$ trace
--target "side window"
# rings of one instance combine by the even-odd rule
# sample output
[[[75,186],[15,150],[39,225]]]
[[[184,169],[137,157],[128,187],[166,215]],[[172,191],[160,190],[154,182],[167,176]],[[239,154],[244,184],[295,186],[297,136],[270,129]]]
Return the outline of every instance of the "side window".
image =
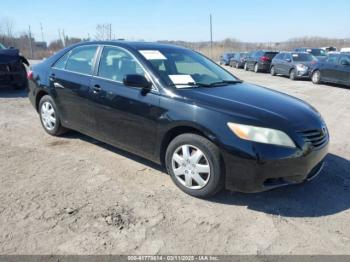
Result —
[[[340,58],[339,64],[342,65],[350,65],[350,58],[348,56],[344,56]]]
[[[292,62],[292,56],[290,54],[286,53],[285,54],[284,58],[285,60],[290,59]]]
[[[56,62],[53,67],[59,69],[64,69],[68,58],[70,53],[71,52],[68,52],[64,55],[57,61]]]
[[[274,58],[279,60],[283,59],[283,57],[284,53],[280,53]]]
[[[66,63],[66,65],[65,69],[71,71],[84,74],[91,74],[93,62],[97,48],[97,46],[81,46],[83,47],[78,47],[72,50],[72,51]]]
[[[337,64],[338,60],[338,57],[336,56],[329,56],[327,60],[328,63],[333,64]]]
[[[127,52],[123,50],[116,47],[104,47],[100,58],[99,67],[97,75],[104,78],[116,81],[122,82],[125,75],[132,74],[146,75],[144,71],[134,57],[133,57]]]

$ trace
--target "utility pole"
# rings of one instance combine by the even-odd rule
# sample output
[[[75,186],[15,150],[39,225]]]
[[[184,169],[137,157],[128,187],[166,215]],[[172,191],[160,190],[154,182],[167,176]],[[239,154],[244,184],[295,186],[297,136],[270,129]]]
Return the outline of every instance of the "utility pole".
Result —
[[[109,27],[109,40],[112,40],[112,24],[110,24]]]
[[[42,42],[44,42],[44,36],[42,23],[40,21],[40,26],[41,32]]]
[[[29,38],[30,53],[30,56],[32,60],[33,58],[33,46],[32,39],[31,28],[29,25],[29,32],[28,30]]]
[[[211,60],[213,58],[212,55],[213,41],[212,26],[212,16],[210,13],[210,56]]]

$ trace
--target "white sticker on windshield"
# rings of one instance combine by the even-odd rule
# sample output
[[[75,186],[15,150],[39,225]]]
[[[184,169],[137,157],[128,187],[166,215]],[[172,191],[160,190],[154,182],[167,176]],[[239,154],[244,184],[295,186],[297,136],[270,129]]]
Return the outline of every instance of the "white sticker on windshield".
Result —
[[[190,86],[189,83],[195,83],[194,79],[190,76],[192,75],[169,75],[169,77],[174,84],[179,88],[182,88]]]
[[[300,55],[296,54],[291,55],[294,57],[298,57]]]
[[[160,51],[156,50],[139,50],[140,53],[148,60],[165,60],[167,59]]]

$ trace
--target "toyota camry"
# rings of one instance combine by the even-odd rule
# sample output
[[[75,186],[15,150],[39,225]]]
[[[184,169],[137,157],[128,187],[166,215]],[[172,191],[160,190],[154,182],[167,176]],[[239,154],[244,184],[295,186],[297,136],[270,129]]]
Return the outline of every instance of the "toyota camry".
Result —
[[[81,43],[64,49],[32,68],[28,75],[30,81],[29,99],[37,111],[44,129],[49,135],[58,136],[71,129],[163,165],[176,185],[185,192],[195,197],[210,197],[224,188],[244,192],[257,192],[310,180],[320,173],[327,152],[329,137],[326,125],[321,116],[311,105],[285,94],[263,87],[244,82],[201,54],[181,47],[155,43],[118,41]]]

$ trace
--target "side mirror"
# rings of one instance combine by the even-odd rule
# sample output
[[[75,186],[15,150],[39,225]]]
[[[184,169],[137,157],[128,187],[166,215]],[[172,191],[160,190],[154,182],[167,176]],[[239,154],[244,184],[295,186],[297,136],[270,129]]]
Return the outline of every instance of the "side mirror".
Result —
[[[124,79],[123,80],[124,85],[132,87],[138,87],[144,89],[150,90],[152,86],[152,85],[145,76],[136,74],[131,74],[129,75],[125,75]]]
[[[342,62],[341,60],[341,65],[348,66],[350,66],[350,63],[348,61],[344,60]]]

